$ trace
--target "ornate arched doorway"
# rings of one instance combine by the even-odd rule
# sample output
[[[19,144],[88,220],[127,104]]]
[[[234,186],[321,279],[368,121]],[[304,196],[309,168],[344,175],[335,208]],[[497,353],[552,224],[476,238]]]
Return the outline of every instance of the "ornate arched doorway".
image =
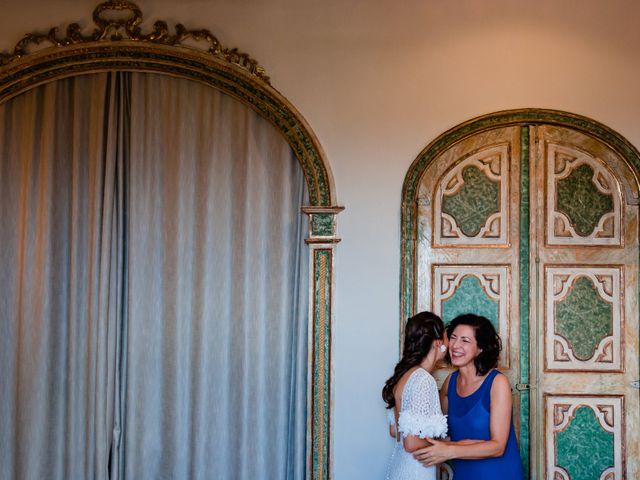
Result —
[[[439,136],[415,160],[405,178],[402,209],[402,255],[401,318],[426,309],[440,313],[445,321],[468,311],[482,314],[494,321],[505,346],[499,365],[514,387],[515,423],[519,426],[521,451],[531,478],[562,479],[588,478],[634,478],[638,472],[638,443],[628,441],[639,428],[640,401],[638,395],[638,186],[640,155],[630,143],[610,129],[588,118],[557,111],[531,109],[500,112],[471,120]]]

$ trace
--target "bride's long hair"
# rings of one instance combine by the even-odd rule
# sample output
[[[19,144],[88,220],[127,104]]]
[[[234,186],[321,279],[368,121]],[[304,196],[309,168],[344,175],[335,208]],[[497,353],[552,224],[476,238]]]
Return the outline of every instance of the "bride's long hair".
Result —
[[[393,375],[387,380],[382,390],[382,397],[389,409],[393,408],[395,404],[394,388],[402,376],[410,369],[420,364],[424,357],[428,354],[434,341],[443,338],[445,328],[443,322],[440,317],[431,312],[426,311],[419,313],[408,319],[405,328],[405,333],[402,353],[402,357],[395,367]]]

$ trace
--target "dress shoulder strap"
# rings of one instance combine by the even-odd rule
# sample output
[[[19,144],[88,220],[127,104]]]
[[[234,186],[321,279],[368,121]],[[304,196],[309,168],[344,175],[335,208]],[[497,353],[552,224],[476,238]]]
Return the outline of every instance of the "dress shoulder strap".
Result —
[[[502,374],[496,369],[494,369],[490,372],[489,372],[481,387],[482,391],[481,395],[483,404],[487,410],[489,410],[491,394],[491,388],[494,380],[497,375]]]
[[[488,373],[487,377],[483,383],[482,389],[491,391],[491,387],[495,378],[498,374],[502,374],[498,370],[494,368]]]

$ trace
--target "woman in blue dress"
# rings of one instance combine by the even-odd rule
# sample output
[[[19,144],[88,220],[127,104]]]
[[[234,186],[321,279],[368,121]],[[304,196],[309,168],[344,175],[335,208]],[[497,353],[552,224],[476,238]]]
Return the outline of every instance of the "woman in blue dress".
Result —
[[[441,389],[441,400],[443,411],[448,414],[448,421],[450,441],[430,439],[431,445],[414,452],[414,457],[427,467],[452,459],[455,480],[489,479],[523,480],[523,469],[512,421],[512,396],[508,379],[496,369],[501,348],[500,338],[489,320],[481,316],[466,314],[455,318],[447,327],[451,364],[458,369],[447,377]]]

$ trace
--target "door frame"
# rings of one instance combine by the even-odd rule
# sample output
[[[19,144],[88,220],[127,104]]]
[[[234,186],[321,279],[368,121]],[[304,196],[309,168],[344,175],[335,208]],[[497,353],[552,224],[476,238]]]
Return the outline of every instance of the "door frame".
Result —
[[[417,301],[416,268],[419,185],[426,170],[439,155],[458,142],[470,136],[489,130],[511,126],[522,126],[520,133],[520,281],[520,385],[530,385],[529,297],[529,180],[530,142],[528,126],[540,124],[554,125],[573,129],[589,135],[606,144],[623,159],[633,173],[635,183],[640,187],[640,152],[624,137],[610,128],[590,118],[568,112],[546,109],[527,108],[501,111],[480,116],[459,124],[440,135],[421,151],[408,170],[403,183],[401,210],[401,267],[400,290],[400,338],[402,338],[405,320],[415,314]],[[530,473],[530,397],[527,388],[520,391],[520,449],[525,470]]]

